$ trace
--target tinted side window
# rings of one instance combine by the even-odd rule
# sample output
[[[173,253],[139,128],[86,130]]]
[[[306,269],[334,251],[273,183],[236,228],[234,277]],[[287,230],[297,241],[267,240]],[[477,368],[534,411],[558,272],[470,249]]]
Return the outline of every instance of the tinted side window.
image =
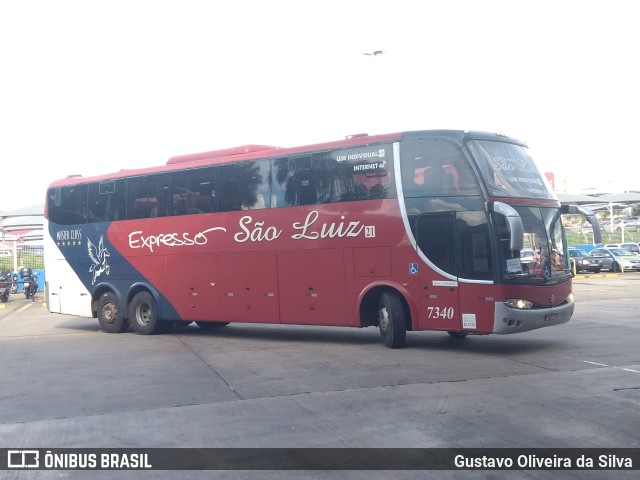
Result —
[[[251,188],[255,188],[255,194],[252,192],[247,195],[247,200],[242,204],[242,209],[252,210],[256,209],[271,208],[277,206],[278,201],[277,197],[273,194],[272,160],[268,159],[254,161],[249,183]]]
[[[86,184],[78,185],[50,189],[48,193],[48,215],[51,222],[62,225],[70,225],[86,223],[87,219],[87,194],[88,188]]]
[[[206,168],[192,169],[172,173],[172,186],[171,190],[172,208],[173,215],[180,215],[204,213],[209,213],[217,211],[217,167],[210,167]]]
[[[127,219],[138,219],[167,216],[169,209],[169,174],[154,174],[138,177],[132,177],[127,179]]]
[[[466,158],[458,145],[442,139],[430,139],[417,141],[409,141],[401,143],[401,159],[402,179],[404,194],[407,197],[480,195],[480,188],[476,178]]]
[[[329,151],[274,160],[274,177],[273,190],[275,197],[283,199],[277,206],[307,205],[390,198],[395,196],[391,147],[387,145],[377,145],[343,150]]]
[[[458,212],[457,214],[455,238],[457,239],[456,249],[458,253],[458,275],[464,278],[484,280],[491,280],[493,277],[493,261],[490,248],[491,242],[486,214],[484,211],[469,211],[467,212]]]
[[[126,192],[124,180],[117,180],[90,184],[88,193],[89,197],[89,222],[96,222],[121,220],[126,218]]]
[[[219,212],[245,210],[255,208],[264,208],[265,202],[265,196],[262,190],[264,182],[263,172],[267,169],[265,161],[252,161],[240,163],[224,165],[220,167],[220,193],[218,203]]]
[[[457,275],[455,249],[455,213],[422,214],[418,217],[417,224],[417,242],[420,249],[434,264],[444,271],[456,275]]]
[[[310,155],[288,158],[289,170],[290,174],[288,178],[287,187],[288,196],[292,205],[312,205],[318,203],[318,189],[320,180],[319,176],[313,167],[312,158]]]
[[[390,145],[374,145],[330,152],[329,159],[325,158],[323,168],[328,171],[338,172],[334,180],[333,194],[331,200],[332,202],[391,198],[395,197],[395,187],[393,175],[393,169],[392,150]]]
[[[272,206],[277,207],[294,206],[296,200],[293,188],[291,182],[295,171],[289,169],[289,158],[279,158],[272,161],[271,182],[272,195],[276,202],[272,202]]]

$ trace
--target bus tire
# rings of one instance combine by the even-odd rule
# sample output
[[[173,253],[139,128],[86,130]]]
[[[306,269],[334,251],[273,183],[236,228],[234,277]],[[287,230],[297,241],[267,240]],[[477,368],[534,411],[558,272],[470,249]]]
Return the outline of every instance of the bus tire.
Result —
[[[405,312],[401,298],[396,292],[388,291],[381,294],[378,305],[378,324],[384,345],[390,348],[400,348],[404,346],[406,335],[406,323]]]
[[[223,322],[201,321],[196,321],[195,323],[201,328],[206,330],[211,329],[221,328],[226,326],[231,322]]]
[[[127,320],[123,318],[119,311],[117,298],[115,294],[111,292],[105,292],[100,298],[98,302],[97,316],[101,329],[107,333],[122,333],[127,329],[129,325]]]
[[[135,333],[142,335],[152,335],[160,333],[166,330],[167,323],[158,319],[156,303],[152,295],[149,292],[143,291],[136,294],[130,304],[130,316],[129,314],[130,323]]]

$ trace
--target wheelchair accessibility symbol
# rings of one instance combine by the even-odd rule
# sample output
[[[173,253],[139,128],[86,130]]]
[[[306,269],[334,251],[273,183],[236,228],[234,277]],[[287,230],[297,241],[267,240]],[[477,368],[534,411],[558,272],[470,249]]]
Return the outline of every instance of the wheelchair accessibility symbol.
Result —
[[[410,263],[409,266],[409,274],[412,275],[418,275],[418,263]]]

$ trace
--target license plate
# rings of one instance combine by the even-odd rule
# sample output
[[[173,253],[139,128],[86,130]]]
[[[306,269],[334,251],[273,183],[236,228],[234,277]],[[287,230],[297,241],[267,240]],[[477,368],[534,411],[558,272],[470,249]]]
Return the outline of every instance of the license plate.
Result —
[[[554,321],[558,319],[558,313],[552,313],[554,314],[550,314],[546,315],[544,321]]]
[[[23,284],[24,288],[28,288],[29,286],[29,282],[24,282]]]

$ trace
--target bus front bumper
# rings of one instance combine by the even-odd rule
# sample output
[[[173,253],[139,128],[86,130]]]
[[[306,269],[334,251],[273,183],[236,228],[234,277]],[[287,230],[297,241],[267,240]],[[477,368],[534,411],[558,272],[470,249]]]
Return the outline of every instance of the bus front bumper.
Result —
[[[571,319],[575,307],[574,303],[563,304],[559,306],[542,309],[522,310],[511,308],[501,302],[496,302],[493,333],[498,334],[507,334],[518,333],[566,323]]]

